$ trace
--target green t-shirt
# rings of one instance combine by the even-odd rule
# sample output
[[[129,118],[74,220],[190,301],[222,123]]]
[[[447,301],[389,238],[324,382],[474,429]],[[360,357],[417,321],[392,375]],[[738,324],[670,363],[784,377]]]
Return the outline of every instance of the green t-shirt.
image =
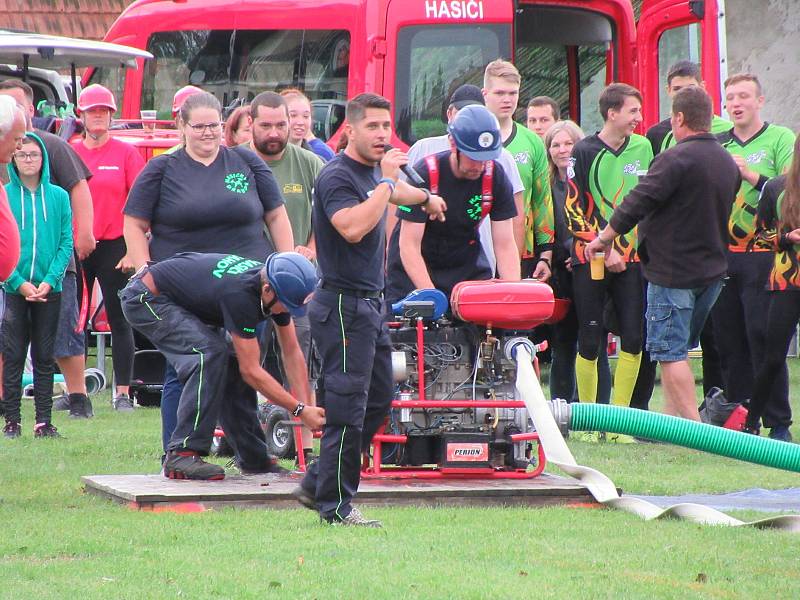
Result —
[[[511,154],[515,160],[524,189],[523,198],[525,225],[525,241],[524,256],[532,256],[535,249],[539,251],[551,249],[554,239],[554,218],[546,150],[540,137],[522,125],[513,122],[512,132],[504,142],[504,146]]]
[[[729,249],[734,252],[759,251],[772,251],[769,245],[753,241],[760,192],[767,180],[785,172],[791,162],[795,137],[793,132],[788,128],[765,123],[762,129],[747,141],[738,140],[732,129],[717,136],[720,142],[731,154],[744,157],[749,168],[761,176],[755,187],[743,179],[732,209],[729,224]]]
[[[316,178],[325,163],[315,154],[293,144],[287,144],[282,159],[274,161],[266,161],[272,171],[285,202],[285,205],[292,228],[295,245],[307,245],[312,233],[312,192]]]
[[[596,134],[578,141],[574,147],[568,170],[568,186],[565,208],[568,226],[573,236],[573,264],[585,263],[584,248],[607,224],[614,210],[622,201],[627,193],[637,185],[640,176],[646,174],[653,157],[651,144],[644,136],[632,134],[618,150],[614,151]],[[636,250],[637,242],[636,227],[629,232],[616,238],[612,247],[628,262],[638,261]]]

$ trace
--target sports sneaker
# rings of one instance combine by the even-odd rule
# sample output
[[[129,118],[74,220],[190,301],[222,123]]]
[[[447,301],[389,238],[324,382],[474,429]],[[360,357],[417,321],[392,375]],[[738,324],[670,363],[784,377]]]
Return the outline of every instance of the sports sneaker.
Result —
[[[4,437],[10,439],[19,438],[21,435],[21,427],[20,423],[7,420],[3,431]]]
[[[291,472],[289,470],[279,465],[276,459],[272,457],[270,457],[267,462],[259,466],[252,467],[240,464],[234,457],[228,464],[231,466],[236,466],[239,470],[241,474],[247,476],[251,475],[270,474],[286,474]]]
[[[752,426],[745,424],[742,429],[742,433],[751,434],[751,435],[760,436],[760,428],[757,426]]]
[[[163,472],[166,477],[172,479],[205,480],[222,480],[225,476],[225,471],[221,466],[204,461],[197,452],[186,450],[181,450],[177,451],[169,451],[163,466]]]
[[[316,502],[314,494],[302,487],[302,485],[298,485],[290,494],[304,507],[310,510],[318,511],[318,506]]]
[[[63,393],[55,398],[52,406],[52,410],[57,411],[66,411],[70,410],[70,403],[69,394]]]
[[[134,411],[134,407],[133,403],[127,394],[122,393],[114,397],[112,403],[114,410],[118,412],[124,412],[128,413]]]
[[[357,508],[352,508],[350,513],[343,519],[334,519],[328,522],[338,526],[355,526],[373,528],[382,528],[382,523],[378,520],[370,520],[365,518]]]
[[[48,422],[43,423],[37,423],[34,427],[34,438],[55,437],[60,437],[56,427]]]
[[[69,407],[69,416],[72,418],[89,418],[93,416],[93,412],[91,402],[86,394],[78,393],[74,393],[68,395]]]
[[[624,444],[636,444],[637,442],[633,437],[625,434],[609,432],[606,432],[605,439],[607,443]]]
[[[769,438],[781,441],[788,442],[792,442],[793,439],[788,427],[786,426],[774,426],[770,431],[768,435]]]

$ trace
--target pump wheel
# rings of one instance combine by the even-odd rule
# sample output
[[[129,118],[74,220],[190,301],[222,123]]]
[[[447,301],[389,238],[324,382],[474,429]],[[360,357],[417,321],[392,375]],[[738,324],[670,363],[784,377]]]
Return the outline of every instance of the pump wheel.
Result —
[[[258,416],[264,430],[266,438],[269,453],[276,458],[294,458],[295,450],[293,427],[282,424],[280,423],[284,421],[291,421],[291,417],[288,411],[278,406],[267,403],[264,403],[259,406]]]

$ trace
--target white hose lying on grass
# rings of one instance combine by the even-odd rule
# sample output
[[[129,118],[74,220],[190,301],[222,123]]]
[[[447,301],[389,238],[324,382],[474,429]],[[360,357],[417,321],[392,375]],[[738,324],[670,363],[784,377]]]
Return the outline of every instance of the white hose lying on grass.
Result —
[[[594,469],[577,464],[566,443],[551,412],[532,365],[532,355],[527,345],[521,343],[514,346],[514,357],[517,363],[516,387],[533,421],[547,460],[584,485],[597,501],[609,507],[630,512],[647,520],[672,517],[710,525],[747,526],[762,528],[773,528],[800,533],[800,515],[777,516],[750,522],[743,522],[717,510],[702,505],[689,503],[676,504],[665,509],[639,498],[620,496],[614,483],[605,475]]]

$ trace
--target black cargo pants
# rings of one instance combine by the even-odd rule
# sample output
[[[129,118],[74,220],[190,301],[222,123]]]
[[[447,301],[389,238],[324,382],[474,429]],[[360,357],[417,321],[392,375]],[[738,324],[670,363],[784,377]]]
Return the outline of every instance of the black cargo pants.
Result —
[[[382,299],[361,298],[318,288],[309,307],[312,335],[322,360],[322,373],[318,387],[318,401],[326,410],[326,422],[321,441],[319,460],[312,463],[301,485],[310,493],[314,494],[322,517],[327,520],[343,520],[351,511],[351,501],[357,492],[360,479],[361,456],[387,415],[392,399],[391,344],[383,313],[384,308]]]
[[[126,318],[130,324],[148,338],[174,368],[183,387],[177,411],[177,424],[168,445],[168,450],[188,449],[203,455],[208,454],[226,390],[229,369],[230,353],[224,330],[206,325],[192,313],[175,303],[165,295],[155,295],[136,277],[120,293],[121,305]]]

